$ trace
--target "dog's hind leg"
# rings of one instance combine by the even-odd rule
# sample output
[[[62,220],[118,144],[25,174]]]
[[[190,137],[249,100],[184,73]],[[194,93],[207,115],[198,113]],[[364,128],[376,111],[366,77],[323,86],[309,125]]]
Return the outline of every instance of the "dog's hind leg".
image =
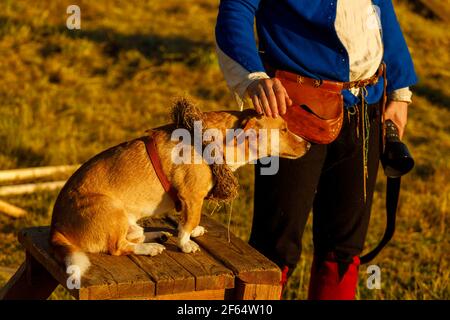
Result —
[[[135,224],[130,224],[128,229],[126,239],[131,242],[136,243],[140,243],[145,242],[146,238],[146,237],[144,234],[144,229],[141,227]]]
[[[116,232],[117,241],[111,240],[109,253],[113,255],[126,255],[130,254],[143,255],[147,255],[154,256],[161,253],[165,248],[164,246],[158,243],[144,243],[145,237],[143,230],[143,228],[135,224],[128,224]]]
[[[165,250],[165,246],[158,243],[134,243],[127,240],[124,240],[119,243],[118,248],[110,254],[114,255],[129,255],[127,254],[145,255],[154,256],[161,253]]]
[[[154,256],[161,253],[165,250],[165,246],[162,245],[158,243],[138,243],[140,244],[135,244],[133,248],[134,252],[134,254],[141,255],[147,255]]]

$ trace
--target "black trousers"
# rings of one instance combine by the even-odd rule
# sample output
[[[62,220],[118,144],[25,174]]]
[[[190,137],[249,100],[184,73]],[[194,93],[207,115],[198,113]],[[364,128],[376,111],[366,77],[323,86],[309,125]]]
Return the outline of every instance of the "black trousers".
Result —
[[[343,127],[337,139],[329,145],[313,145],[306,155],[298,159],[279,159],[279,172],[275,175],[260,175],[261,164],[255,165],[254,213],[250,244],[281,267],[288,266],[291,273],[297,264],[301,254],[301,239],[309,213],[313,208],[313,232],[314,254],[320,258],[332,253],[341,262],[352,262],[352,257],[361,254],[367,232],[380,155],[380,132],[381,112],[379,103],[367,107],[370,125],[368,156],[367,198],[364,200],[363,159],[363,142],[361,129],[362,113],[352,115],[345,111]],[[360,129],[358,138],[356,131],[357,125]]]

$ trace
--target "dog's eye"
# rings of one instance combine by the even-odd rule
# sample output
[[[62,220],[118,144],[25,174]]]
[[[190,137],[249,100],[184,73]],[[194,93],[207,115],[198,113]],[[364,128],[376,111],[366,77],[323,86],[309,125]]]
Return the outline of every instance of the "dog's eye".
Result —
[[[288,131],[288,129],[286,128],[284,128],[282,129],[281,130],[282,133],[287,133]]]

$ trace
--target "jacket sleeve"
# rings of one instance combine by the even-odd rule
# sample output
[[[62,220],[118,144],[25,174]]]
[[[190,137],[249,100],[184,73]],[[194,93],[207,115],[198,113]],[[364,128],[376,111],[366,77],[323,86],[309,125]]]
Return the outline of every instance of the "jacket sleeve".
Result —
[[[225,54],[240,65],[250,73],[257,72],[263,72],[265,71],[257,49],[254,31],[254,22],[255,14],[261,0],[220,0],[219,11],[215,31],[217,45],[220,49]]]
[[[388,84],[387,91],[390,93],[396,90],[411,86],[417,83],[417,78],[411,56],[402,32],[393,7],[392,0],[380,0],[379,2],[382,28],[383,33],[384,53],[384,60],[387,66],[387,74]]]
[[[239,108],[242,110],[244,105],[244,99],[248,86],[254,81],[260,79],[267,79],[270,77],[264,72],[256,72],[250,73],[238,63],[229,57],[217,46],[216,47],[217,55],[219,64],[225,79],[230,90],[234,95],[236,101]]]

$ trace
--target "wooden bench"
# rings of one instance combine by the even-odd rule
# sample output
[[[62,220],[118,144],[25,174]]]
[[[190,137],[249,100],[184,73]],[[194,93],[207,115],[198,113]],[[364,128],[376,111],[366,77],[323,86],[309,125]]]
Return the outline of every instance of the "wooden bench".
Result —
[[[0,299],[47,299],[59,283],[63,286],[78,300],[106,299],[212,299],[216,300],[229,299],[253,300],[258,299],[279,299],[281,291],[281,271],[276,265],[242,240],[231,234],[229,243],[227,229],[209,217],[203,215],[201,225],[206,226],[207,232],[204,236],[194,239],[201,246],[201,251],[193,254],[183,254],[175,245],[176,238],[172,237],[165,243],[166,249],[162,254],[154,257],[130,255],[117,257],[104,254],[88,254],[92,265],[81,279],[79,290],[68,288],[67,281],[70,276],[62,265],[53,258],[49,250],[48,239],[49,227],[33,227],[22,230],[19,234],[19,240],[26,251],[26,259],[16,273],[0,292]],[[146,220],[146,231],[165,230],[175,234],[176,223],[174,217]]]

